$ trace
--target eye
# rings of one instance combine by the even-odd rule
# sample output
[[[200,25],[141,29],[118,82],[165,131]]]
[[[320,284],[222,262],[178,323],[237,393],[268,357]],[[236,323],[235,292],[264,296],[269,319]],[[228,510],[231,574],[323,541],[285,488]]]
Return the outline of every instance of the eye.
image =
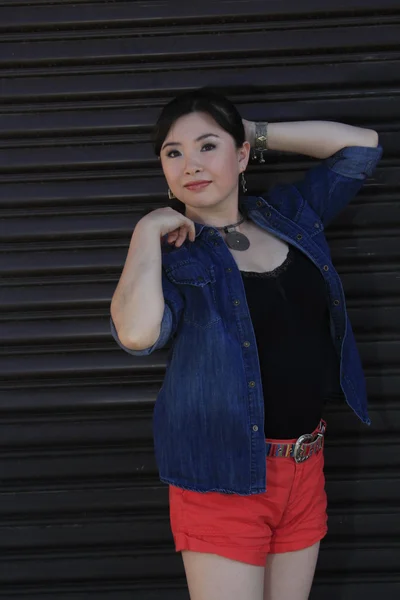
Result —
[[[212,143],[207,143],[202,146],[201,151],[207,151],[207,152],[216,148],[216,145]],[[171,149],[166,155],[166,157],[170,158],[174,158],[180,155],[180,152],[176,149]]]
[[[172,150],[165,155],[170,158],[174,158],[176,155],[173,154],[175,153],[179,154],[178,150],[174,149],[176,150]]]

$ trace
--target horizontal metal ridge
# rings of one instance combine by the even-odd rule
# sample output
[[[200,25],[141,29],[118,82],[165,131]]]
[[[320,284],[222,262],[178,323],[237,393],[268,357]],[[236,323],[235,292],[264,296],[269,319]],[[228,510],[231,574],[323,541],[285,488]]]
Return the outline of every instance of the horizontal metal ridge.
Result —
[[[73,546],[64,548],[55,546],[49,549],[39,548],[30,549],[21,547],[14,550],[8,549],[6,554],[2,559],[4,566],[13,561],[17,566],[19,562],[29,562],[48,561],[61,562],[66,560],[77,561],[81,559],[87,559],[93,562],[104,557],[117,558],[131,558],[133,563],[143,549],[143,555],[150,557],[155,548],[151,544],[157,542],[157,555],[169,554],[171,546],[170,536],[165,535],[164,539],[150,541],[146,544],[145,539],[138,542],[133,541],[101,547],[99,543],[91,545],[77,544]],[[351,552],[360,557],[367,555],[374,549],[374,540],[360,540],[359,536],[351,540],[330,542],[329,534],[324,546],[324,551],[320,559],[328,554],[341,551],[345,553]],[[393,554],[393,560],[389,561],[388,566],[394,568],[396,558],[400,547],[400,542],[390,538],[376,539],[375,545],[376,553],[380,551],[388,556],[391,550]]]
[[[337,23],[319,29],[317,22],[309,26],[312,30],[312,35],[304,35],[304,29],[291,28],[283,30],[275,30],[268,27],[263,30],[246,32],[225,31],[223,27],[218,31],[218,35],[204,31],[193,36],[173,30],[173,44],[169,45],[169,35],[148,36],[104,37],[98,38],[94,36],[76,36],[73,40],[63,39],[47,41],[38,40],[30,41],[24,39],[24,43],[3,40],[0,64],[9,67],[47,64],[51,54],[52,69],[59,64],[84,65],[100,63],[147,62],[156,61],[185,60],[200,56],[227,57],[233,61],[242,54],[248,56],[279,56],[315,53],[319,55],[332,52],[343,54],[344,47],[348,58],[353,51],[363,52],[399,50],[399,24],[390,22],[384,24],[376,23],[370,24],[356,24],[357,36],[351,26],[341,27],[340,39],[337,34]]]
[[[20,30],[13,28],[3,29],[3,40],[9,42],[16,42],[33,43],[38,40],[42,42],[64,40],[62,41],[89,39],[112,39],[116,37],[119,39],[140,37],[142,39],[147,37],[184,35],[199,36],[212,33],[239,33],[280,30],[284,31],[318,29],[337,27],[346,28],[364,27],[369,25],[378,26],[400,24],[400,11],[389,11],[385,13],[337,15],[333,15],[326,17],[319,15],[314,18],[309,14],[307,19],[299,15],[292,19],[271,18],[268,10],[265,14],[239,20],[216,19],[212,21],[182,22],[175,22],[173,27],[166,26],[159,23],[150,25],[137,24],[134,20],[123,22],[117,20],[109,22],[106,29],[95,22],[85,24],[79,23],[77,27],[70,28],[67,22],[64,26],[60,24],[56,27],[47,26],[30,29],[24,28]]]
[[[71,314],[68,318],[60,317],[56,314],[40,318],[39,314],[35,320],[25,319],[21,316],[13,321],[0,322],[0,336],[3,346],[0,350],[0,356],[15,356],[45,353],[51,351],[58,352],[79,352],[83,350],[92,353],[116,348],[110,335],[109,312],[105,311],[101,317],[80,316]],[[362,352],[364,345],[384,344],[398,341],[400,330],[400,298],[397,306],[377,308],[371,305],[362,309],[353,308],[349,313],[354,331]]]
[[[143,474],[134,472],[134,468],[126,466],[128,456],[124,462],[124,468],[118,467],[118,472],[114,473],[100,472],[98,468],[94,474],[86,463],[78,474],[78,467],[79,457],[73,460],[57,460],[58,473],[32,473],[32,465],[25,464],[26,472],[24,476],[16,475],[11,478],[3,476],[2,487],[2,493],[16,496],[20,493],[33,492],[45,492],[101,490],[108,490],[112,491],[133,486],[135,490],[144,484],[148,486],[156,485],[159,480],[157,469],[155,464]],[[326,469],[326,484],[331,504],[346,502],[350,496],[353,501],[357,503],[368,497],[370,502],[400,502],[400,480],[398,474],[398,466],[394,465],[389,469],[382,470],[382,466],[377,466],[373,470],[369,470],[367,465],[360,469],[357,464],[345,471],[343,463],[339,467]],[[69,469],[67,473],[60,473],[60,469]],[[52,462],[50,457],[47,462]],[[17,461],[12,462],[17,465]]]
[[[64,497],[52,507],[53,492],[27,492],[31,499],[39,498],[44,495],[45,500],[34,510],[8,511],[2,510],[0,514],[0,531],[14,527],[18,528],[14,535],[11,535],[8,542],[0,541],[0,548],[27,546],[23,534],[38,528],[42,533],[45,526],[47,535],[30,541],[29,547],[41,546],[45,547],[55,540],[62,546],[67,540],[77,543],[84,527],[86,543],[90,543],[89,535],[98,537],[98,530],[103,529],[105,542],[118,542],[121,535],[131,536],[132,541],[143,535],[142,531],[149,529],[149,538],[158,535],[153,526],[160,527],[159,538],[168,526],[168,508],[165,501],[169,491],[164,490],[162,494],[153,493],[154,499],[147,507],[136,500],[138,490],[125,490],[124,502],[118,503],[118,489],[114,494],[114,505],[92,506],[76,503],[81,494],[76,493],[74,507],[69,510],[65,503],[69,501],[69,493],[57,492]],[[393,528],[393,524],[400,517],[397,507],[378,504],[368,506],[358,505],[356,509],[351,503],[343,505],[339,504],[327,507],[330,526],[330,545],[336,540],[346,539],[349,531],[343,530],[342,523],[351,524],[355,535],[362,535],[367,541],[374,536],[391,538],[400,534],[399,528]],[[25,494],[15,494],[16,501],[20,503]],[[0,495],[0,500],[4,504],[5,497]]]
[[[181,90],[200,87],[204,85],[220,86],[223,79],[226,89],[234,87],[242,89],[255,87],[255,72],[258,80],[263,82],[262,89],[269,97],[275,94],[287,101],[290,97],[290,91],[298,89],[309,90],[311,85],[317,90],[325,90],[328,95],[337,95],[338,91],[351,90],[367,94],[371,87],[371,77],[373,77],[373,90],[379,90],[380,86],[386,85],[388,90],[392,93],[393,87],[393,74],[398,66],[398,60],[389,60],[377,63],[361,63],[357,61],[342,64],[339,70],[334,61],[320,69],[316,69],[307,65],[294,65],[288,70],[285,65],[267,67],[224,69],[194,71],[190,69],[184,69],[175,75],[176,83]],[[2,96],[3,102],[28,102],[54,99],[62,102],[91,99],[95,95],[97,100],[125,98],[135,98],[159,95],[161,90],[170,89],[174,84],[174,73],[168,70],[157,74],[157,89],[154,88],[154,74],[150,72],[146,73],[137,73],[133,79],[124,74],[104,74],[60,75],[56,78],[40,77],[11,77],[3,79]],[[181,81],[185,81],[184,89]],[[165,91],[161,94],[165,97]]]
[[[90,23],[108,24],[114,22],[133,22],[151,25],[161,23],[169,24],[189,21],[204,22],[221,19],[230,20],[254,19],[275,19],[279,18],[294,19],[311,16],[334,17],[340,15],[376,15],[376,2],[372,0],[349,0],[322,6],[319,0],[306,0],[300,4],[292,0],[282,3],[268,2],[268,10],[265,9],[265,3],[254,0],[248,0],[244,6],[240,3],[218,3],[207,1],[199,3],[184,4],[174,1],[163,4],[157,3],[155,12],[153,2],[149,0],[142,2],[117,1],[112,3],[101,1],[92,1],[86,11],[82,11],[81,4],[88,5],[87,1],[79,0],[67,6],[62,0],[28,2],[24,0],[9,2],[3,0],[0,4],[0,17],[4,28],[27,28],[50,26],[83,26]],[[400,13],[397,0],[382,0],[379,7],[379,15]],[[10,6],[24,6],[23,14],[17,16]]]

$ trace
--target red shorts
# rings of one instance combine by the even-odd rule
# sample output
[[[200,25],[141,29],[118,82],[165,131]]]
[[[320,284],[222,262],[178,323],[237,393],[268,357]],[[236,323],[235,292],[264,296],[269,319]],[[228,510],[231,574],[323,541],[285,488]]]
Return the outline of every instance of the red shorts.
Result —
[[[184,550],[216,554],[231,559],[258,566],[265,566],[266,558],[269,553],[281,553],[300,550],[312,546],[323,538],[327,532],[327,500],[325,491],[324,464],[323,448],[304,462],[296,463],[293,458],[277,457],[267,457],[267,492],[246,496],[216,492],[198,492],[186,490],[170,485],[169,490],[171,527],[177,552]],[[297,440],[267,440],[281,442],[293,442]]]

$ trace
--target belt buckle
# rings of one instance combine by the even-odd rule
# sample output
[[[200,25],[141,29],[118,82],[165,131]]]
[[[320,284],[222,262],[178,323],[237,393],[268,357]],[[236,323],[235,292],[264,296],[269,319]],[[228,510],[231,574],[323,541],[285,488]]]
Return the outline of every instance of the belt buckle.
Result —
[[[314,437],[313,434],[302,434],[298,439],[295,444],[293,455],[294,460],[298,463],[304,462],[306,460],[311,456],[309,455],[305,455],[302,446],[303,443],[308,443],[312,442]]]

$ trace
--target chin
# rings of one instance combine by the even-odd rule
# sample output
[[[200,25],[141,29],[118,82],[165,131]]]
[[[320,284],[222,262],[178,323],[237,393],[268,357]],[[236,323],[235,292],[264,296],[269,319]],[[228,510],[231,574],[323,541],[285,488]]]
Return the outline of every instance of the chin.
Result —
[[[215,204],[215,202],[211,200],[211,202],[209,199],[203,198],[202,199],[198,198],[187,200],[186,198],[182,200],[186,206],[196,208],[200,208],[205,206],[209,206]]]

